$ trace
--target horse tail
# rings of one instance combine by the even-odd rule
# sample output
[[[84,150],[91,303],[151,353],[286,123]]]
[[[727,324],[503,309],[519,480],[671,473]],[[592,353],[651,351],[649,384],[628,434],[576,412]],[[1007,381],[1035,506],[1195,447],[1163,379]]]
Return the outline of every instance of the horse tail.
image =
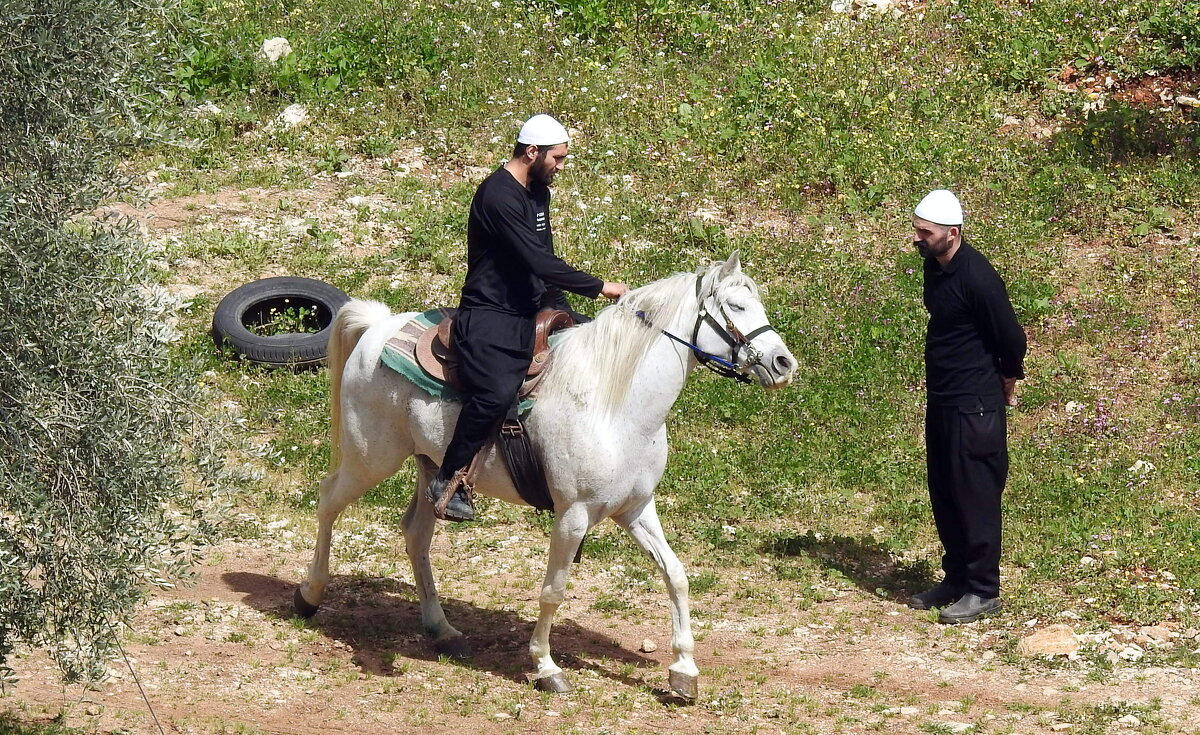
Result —
[[[330,379],[331,418],[330,425],[330,472],[335,471],[340,463],[341,401],[341,386],[345,365],[351,352],[367,329],[391,315],[389,307],[376,301],[352,299],[339,309],[330,327],[330,336],[327,349],[327,362]]]

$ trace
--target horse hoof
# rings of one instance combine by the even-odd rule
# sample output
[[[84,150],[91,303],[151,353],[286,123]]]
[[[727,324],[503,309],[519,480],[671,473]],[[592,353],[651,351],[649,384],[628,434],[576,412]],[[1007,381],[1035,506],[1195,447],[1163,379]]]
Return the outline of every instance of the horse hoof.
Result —
[[[473,656],[473,652],[465,637],[461,635],[451,637],[434,641],[434,648],[436,653],[457,661],[467,661]]]
[[[669,687],[673,696],[688,702],[695,702],[698,697],[698,676],[686,674],[674,671],[669,671]]]
[[[298,616],[305,618],[310,618],[316,614],[319,610],[319,605],[313,605],[304,598],[301,592],[301,588],[297,586],[294,596],[294,607]]]
[[[536,679],[534,683],[535,688],[539,691],[561,694],[570,692],[573,688],[564,673],[560,672],[552,675]]]

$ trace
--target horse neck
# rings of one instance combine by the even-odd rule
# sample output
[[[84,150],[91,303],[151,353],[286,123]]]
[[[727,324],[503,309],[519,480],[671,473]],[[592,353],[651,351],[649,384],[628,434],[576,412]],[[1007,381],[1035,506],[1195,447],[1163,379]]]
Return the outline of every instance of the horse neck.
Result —
[[[691,350],[661,334],[640,363],[621,410],[620,423],[645,435],[650,435],[664,424],[671,409],[681,393],[689,375],[699,362]],[[681,318],[675,320],[666,330],[684,339],[691,340],[697,311],[693,308],[684,308]]]
[[[659,332],[664,327],[677,334],[686,331],[689,339],[698,309],[695,294],[695,275],[677,274],[635,291],[620,304],[607,307],[594,322],[575,328],[557,347],[541,392],[545,399],[566,398],[592,419],[603,422],[626,422],[634,415],[666,415],[695,362],[688,351],[671,347],[672,343]]]

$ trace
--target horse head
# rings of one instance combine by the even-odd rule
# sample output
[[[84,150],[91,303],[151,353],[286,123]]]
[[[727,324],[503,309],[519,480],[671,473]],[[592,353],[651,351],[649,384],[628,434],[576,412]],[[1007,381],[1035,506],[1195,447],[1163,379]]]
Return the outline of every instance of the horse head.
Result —
[[[691,341],[699,348],[732,364],[737,372],[753,374],[764,389],[778,389],[791,383],[797,366],[797,361],[768,319],[756,283],[742,271],[739,254],[736,250],[724,262],[711,266],[697,274],[697,315]]]

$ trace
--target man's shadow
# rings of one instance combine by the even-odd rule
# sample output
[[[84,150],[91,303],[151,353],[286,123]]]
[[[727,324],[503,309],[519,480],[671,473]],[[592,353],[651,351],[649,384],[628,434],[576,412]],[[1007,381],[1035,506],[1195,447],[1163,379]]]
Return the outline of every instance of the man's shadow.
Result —
[[[306,624],[332,640],[340,641],[352,650],[354,663],[364,672],[389,677],[404,672],[406,660],[438,660],[431,641],[423,632],[415,587],[390,578],[356,575],[334,577],[327,589],[325,605]],[[527,646],[535,624],[510,611],[485,609],[460,600],[440,598],[450,622],[466,636],[475,654],[462,665],[489,671],[519,683],[525,683],[532,668]],[[646,683],[619,670],[658,664],[654,660],[630,651],[613,639],[580,626],[573,621],[559,619],[551,630],[556,662],[567,671],[587,669],[631,687],[642,686]],[[292,600],[297,584],[270,576],[245,572],[228,572],[221,577],[229,589],[244,595],[244,603],[281,621],[296,618]]]
[[[765,542],[761,548],[762,552],[783,559],[799,558],[808,559],[823,567],[834,569],[865,591],[895,600],[906,599],[908,595],[928,588],[934,583],[933,569],[929,561],[897,561],[887,548],[869,536],[830,535],[810,530],[801,535],[780,536]]]

